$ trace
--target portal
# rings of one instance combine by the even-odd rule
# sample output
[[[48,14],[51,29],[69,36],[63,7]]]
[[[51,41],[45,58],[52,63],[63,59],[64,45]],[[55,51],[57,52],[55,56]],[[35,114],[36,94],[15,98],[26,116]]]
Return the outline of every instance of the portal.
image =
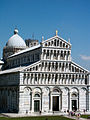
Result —
[[[77,100],[72,100],[72,110],[75,111],[77,110]]]
[[[34,100],[34,112],[39,112],[40,110],[40,101],[38,100]]]
[[[59,111],[59,96],[53,96],[53,111]]]

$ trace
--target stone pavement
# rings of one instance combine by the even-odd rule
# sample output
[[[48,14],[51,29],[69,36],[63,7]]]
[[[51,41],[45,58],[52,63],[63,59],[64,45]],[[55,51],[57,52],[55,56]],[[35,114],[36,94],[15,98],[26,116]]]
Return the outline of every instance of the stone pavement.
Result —
[[[21,114],[13,113],[3,113],[0,115],[7,117],[23,117],[36,116],[58,116],[62,115],[68,118],[74,119],[77,120],[90,120],[90,119],[81,118],[77,119],[77,117],[73,116],[69,116],[65,113],[45,113],[47,114],[44,113],[40,114],[38,113],[34,114],[36,113],[23,114],[19,113]],[[89,114],[90,114],[90,113],[89,112]]]
[[[77,120],[90,120],[90,119],[80,118],[78,119],[77,117],[73,116],[65,116],[65,117]]]
[[[15,113],[2,113],[1,115],[5,116],[6,117],[23,117],[36,116],[60,116],[61,115],[66,116],[68,114],[64,113],[41,113],[43,114],[38,113],[34,114],[36,113],[26,113],[28,114],[18,113],[19,114]]]

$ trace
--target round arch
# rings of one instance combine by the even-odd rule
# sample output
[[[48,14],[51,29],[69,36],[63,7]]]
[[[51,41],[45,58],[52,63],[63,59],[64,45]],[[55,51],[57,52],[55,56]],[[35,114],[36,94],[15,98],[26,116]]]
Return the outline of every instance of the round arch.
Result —
[[[55,86],[52,90],[53,93],[54,90],[58,90],[56,91],[61,92],[61,89],[59,87]]]
[[[74,90],[78,90],[76,91],[79,92],[79,89],[76,87],[72,87],[70,91]]]
[[[23,91],[26,89],[29,91],[31,91],[33,90],[29,87],[25,87],[24,86]]]
[[[42,92],[42,88],[38,87],[33,88],[33,91],[40,91],[40,94]]]

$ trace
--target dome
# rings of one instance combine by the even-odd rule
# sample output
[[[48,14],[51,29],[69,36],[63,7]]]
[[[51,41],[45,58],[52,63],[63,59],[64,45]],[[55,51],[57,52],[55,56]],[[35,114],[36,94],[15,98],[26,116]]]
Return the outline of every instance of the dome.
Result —
[[[0,59],[0,64],[4,64],[5,63],[1,60]]]
[[[26,45],[25,42],[18,34],[18,30],[16,28],[14,31],[14,35],[9,39],[6,45],[8,47],[24,47],[25,49]]]

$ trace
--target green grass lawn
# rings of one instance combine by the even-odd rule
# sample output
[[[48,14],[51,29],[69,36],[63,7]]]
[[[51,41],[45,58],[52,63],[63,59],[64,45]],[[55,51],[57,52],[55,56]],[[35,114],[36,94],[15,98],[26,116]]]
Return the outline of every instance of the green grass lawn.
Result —
[[[81,115],[82,118],[88,118],[88,116],[90,116],[90,115],[85,115]],[[89,117],[89,119],[90,119],[90,118]]]
[[[15,118],[10,118],[0,117],[0,120],[73,120],[62,116],[50,116],[46,117],[48,116],[44,116],[42,117],[29,117]]]

